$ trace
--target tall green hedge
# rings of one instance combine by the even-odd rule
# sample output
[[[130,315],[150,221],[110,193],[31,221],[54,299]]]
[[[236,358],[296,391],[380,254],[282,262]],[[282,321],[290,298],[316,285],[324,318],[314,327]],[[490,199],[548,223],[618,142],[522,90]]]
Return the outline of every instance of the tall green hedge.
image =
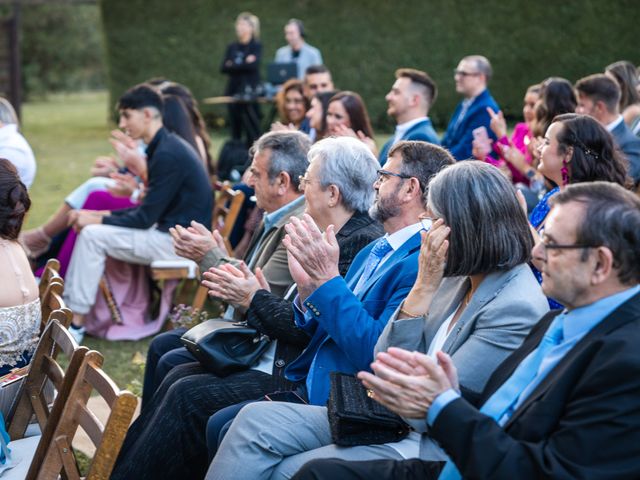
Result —
[[[393,72],[397,67],[411,66],[428,71],[438,84],[440,93],[431,115],[438,127],[443,127],[459,99],[455,92],[452,72],[461,56],[478,53],[486,55],[492,62],[495,74],[490,88],[507,115],[520,117],[522,96],[527,86],[552,75],[565,77],[573,81],[585,75],[603,70],[607,64],[620,59],[640,62],[638,43],[638,8],[635,0],[618,0],[606,2],[600,0],[484,0],[364,1],[342,0],[251,0],[234,2],[219,0],[102,0],[101,8],[106,40],[109,87],[113,101],[129,86],[154,76],[164,76],[188,85],[198,98],[219,95],[223,90],[227,78],[218,72],[225,45],[234,38],[233,21],[240,11],[249,10],[260,17],[264,52],[263,71],[278,47],[284,45],[283,26],[289,17],[304,19],[309,43],[320,48],[339,88],[358,91],[366,101],[372,119],[378,127],[389,127],[384,97],[393,81]]]

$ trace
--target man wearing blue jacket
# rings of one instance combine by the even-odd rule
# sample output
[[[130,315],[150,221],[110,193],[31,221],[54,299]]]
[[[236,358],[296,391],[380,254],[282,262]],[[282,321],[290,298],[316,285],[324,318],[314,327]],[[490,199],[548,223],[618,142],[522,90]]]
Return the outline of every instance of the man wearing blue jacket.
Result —
[[[439,145],[440,141],[428,116],[429,110],[437,98],[437,86],[427,73],[412,68],[402,68],[395,71],[396,80],[385,98],[388,104],[387,114],[395,119],[397,124],[394,135],[385,143],[379,154],[379,159],[381,166],[385,163],[391,147],[402,140],[414,140],[423,141]]]
[[[488,90],[487,86],[492,74],[492,68],[487,58],[479,55],[473,55],[462,58],[454,73],[456,91],[464,97],[463,101],[458,104],[450,121],[441,144],[448,149],[456,160],[465,160],[472,157],[473,130],[484,125],[490,138],[496,140],[495,134],[490,130],[490,116],[487,111],[487,107],[491,107],[497,113],[500,109]]]

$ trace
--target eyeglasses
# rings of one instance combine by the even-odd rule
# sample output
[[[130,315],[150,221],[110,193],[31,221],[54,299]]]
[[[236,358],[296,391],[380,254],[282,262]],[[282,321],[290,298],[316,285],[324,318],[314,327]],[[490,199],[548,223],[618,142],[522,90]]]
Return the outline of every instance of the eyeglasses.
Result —
[[[461,70],[454,69],[454,76],[458,75],[463,77],[472,76],[477,76],[481,74],[480,72],[468,72]]]
[[[382,183],[387,177],[391,176],[396,177],[402,179],[408,179],[412,178],[411,176],[393,172],[388,171],[386,170],[380,169],[376,172],[378,176],[376,181]]]
[[[543,250],[558,250],[581,249],[585,249],[598,248],[598,246],[585,244],[559,244],[551,242],[544,238],[540,244]]]
[[[311,184],[314,180],[311,180],[306,177],[306,175],[299,175],[298,177],[299,183],[298,187],[298,191],[303,192],[304,192],[307,186]]]

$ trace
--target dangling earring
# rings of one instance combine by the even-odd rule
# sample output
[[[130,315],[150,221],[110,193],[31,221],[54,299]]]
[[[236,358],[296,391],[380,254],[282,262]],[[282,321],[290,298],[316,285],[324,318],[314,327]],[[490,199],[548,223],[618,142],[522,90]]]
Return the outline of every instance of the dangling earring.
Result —
[[[563,165],[561,169],[562,181],[562,186],[564,186],[568,185],[569,181],[568,168],[567,169],[568,164],[567,164],[566,160],[563,159]]]

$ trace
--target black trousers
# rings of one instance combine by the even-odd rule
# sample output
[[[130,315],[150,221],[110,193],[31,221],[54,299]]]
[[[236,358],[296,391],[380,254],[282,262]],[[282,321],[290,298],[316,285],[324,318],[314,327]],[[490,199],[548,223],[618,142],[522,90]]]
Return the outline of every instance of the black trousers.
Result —
[[[208,418],[222,408],[248,400],[253,400],[273,391],[276,383],[273,376],[259,371],[249,370],[221,378],[207,372],[197,362],[174,367],[168,374],[136,421],[130,427],[111,477],[112,480],[147,479],[151,480],[196,479],[201,480],[205,475],[209,465],[205,433]]]
[[[310,461],[301,468],[291,480],[369,480],[373,479],[382,480],[436,480],[444,464],[443,462],[427,462],[416,459],[399,461],[389,460],[365,461],[360,462],[335,459],[320,459]]]

